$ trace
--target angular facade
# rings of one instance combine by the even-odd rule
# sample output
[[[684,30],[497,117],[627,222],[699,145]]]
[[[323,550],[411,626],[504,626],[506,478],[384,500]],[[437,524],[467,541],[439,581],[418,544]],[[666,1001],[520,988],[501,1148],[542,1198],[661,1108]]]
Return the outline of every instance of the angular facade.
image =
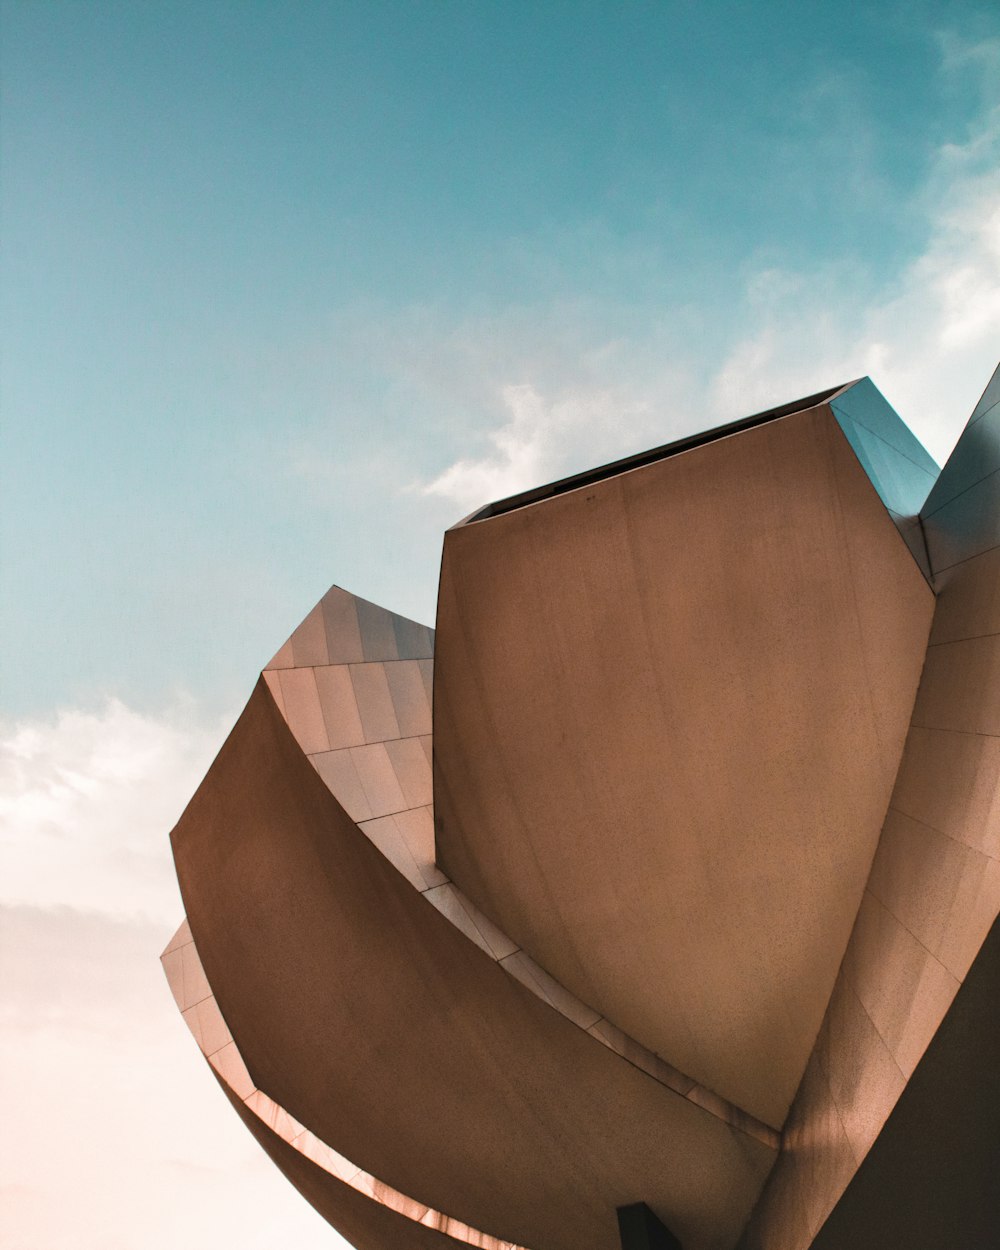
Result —
[[[1000,494],[1000,370],[941,471],[867,379],[483,508],[445,534],[436,632],[333,587],[265,668],[246,709],[171,836],[187,918],[162,957],[178,1005],[237,1113],[293,1183],[358,1249],[465,1246],[589,1250],[660,1244],[695,1250],[989,1246],[998,1232],[991,1185],[1000,1147],[996,1005],[1000,985]]]

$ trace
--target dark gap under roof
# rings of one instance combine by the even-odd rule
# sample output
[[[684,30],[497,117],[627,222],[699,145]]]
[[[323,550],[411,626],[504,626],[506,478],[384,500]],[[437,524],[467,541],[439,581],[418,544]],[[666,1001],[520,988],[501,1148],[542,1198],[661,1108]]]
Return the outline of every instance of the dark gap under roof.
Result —
[[[771,421],[814,407],[853,385],[852,381],[762,412],[751,415],[712,429],[684,437],[673,442],[516,494],[486,505],[459,522],[459,526],[485,520],[606,479]]]

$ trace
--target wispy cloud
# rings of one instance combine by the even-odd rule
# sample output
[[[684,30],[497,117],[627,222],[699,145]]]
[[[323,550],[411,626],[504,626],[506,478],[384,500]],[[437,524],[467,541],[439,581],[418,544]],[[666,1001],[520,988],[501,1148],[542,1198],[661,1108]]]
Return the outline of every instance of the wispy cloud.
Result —
[[[763,268],[750,273],[743,297],[755,327],[754,332],[733,345],[713,382],[712,399],[719,409],[732,408],[734,396],[753,396],[752,407],[867,372],[937,457],[945,458],[1000,356],[1000,91],[1000,43],[993,41],[969,47],[948,39],[945,60],[947,72],[984,73],[984,107],[961,142],[950,142],[935,151],[920,201],[925,220],[925,246],[872,298],[857,300],[857,276],[848,264],[803,271]]]
[[[4,1129],[0,1137],[4,1246],[15,1250],[157,1250],[207,1250],[222,1243],[238,1245],[245,1250],[269,1250],[289,1244],[312,1250],[342,1243],[286,1183],[232,1113],[174,1007],[156,960],[164,926],[144,921],[125,921],[69,908],[0,907],[0,975],[4,988],[0,1027],[0,1070],[3,1074]]]
[[[424,494],[441,496],[466,509],[539,483],[579,454],[582,443],[590,452],[606,443],[610,449],[625,427],[634,429],[645,424],[649,414],[645,403],[616,390],[565,392],[550,398],[542,395],[531,383],[504,386],[501,397],[509,419],[487,436],[492,448],[483,457],[458,460],[423,488]]]
[[[590,303],[562,308],[558,317],[523,308],[471,326],[451,337],[465,343],[462,354],[449,351],[447,335],[437,338],[452,372],[450,386],[467,404],[466,440],[476,449],[423,478],[416,488],[428,497],[447,499],[463,511],[580,468],[639,449],[641,435],[659,443],[868,373],[939,460],[946,457],[1000,354],[1000,42],[972,44],[941,36],[941,75],[972,77],[981,89],[981,107],[965,134],[931,152],[926,180],[910,210],[923,220],[923,246],[877,285],[858,255],[806,267],[793,266],[772,255],[734,275],[726,315],[717,321],[671,306],[638,326],[617,308],[602,310]],[[857,195],[861,188],[831,179],[829,194]],[[478,357],[467,345],[474,338],[485,344]]]
[[[230,1242],[250,1250],[293,1244],[306,1250],[340,1244],[324,1222],[291,1190],[233,1116],[174,1007],[157,956],[182,915],[166,836],[217,750],[228,724],[205,719],[193,703],[182,703],[160,716],[142,714],[113,699],[98,710],[67,709],[55,717],[5,725],[0,736],[0,839],[5,867],[0,889],[0,1068],[5,1122],[0,1141],[4,1245],[19,1250],[173,1250],[181,1244],[199,1250]]]
[[[140,713],[111,698],[98,711],[66,710],[51,718],[24,721],[0,727],[0,831],[9,863],[0,890],[4,901],[42,906],[68,905],[116,916],[140,916],[169,924],[180,914],[180,902],[170,865],[167,835],[207,768],[225,733],[229,719],[206,724],[195,704],[180,704],[159,717]]]

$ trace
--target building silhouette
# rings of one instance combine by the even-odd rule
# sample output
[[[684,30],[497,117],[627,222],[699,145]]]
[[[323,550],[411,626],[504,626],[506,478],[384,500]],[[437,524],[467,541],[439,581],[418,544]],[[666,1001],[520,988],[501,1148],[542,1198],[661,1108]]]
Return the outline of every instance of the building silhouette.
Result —
[[[1000,1244],[1000,1047],[1000,370],[941,471],[867,378],[485,507],[445,533],[436,633],[334,586],[266,666],[245,710],[171,837],[187,918],[162,957],[177,1004],[237,1114],[301,1193],[357,1247],[601,1250],[678,1245],[685,1250],[971,1250]]]

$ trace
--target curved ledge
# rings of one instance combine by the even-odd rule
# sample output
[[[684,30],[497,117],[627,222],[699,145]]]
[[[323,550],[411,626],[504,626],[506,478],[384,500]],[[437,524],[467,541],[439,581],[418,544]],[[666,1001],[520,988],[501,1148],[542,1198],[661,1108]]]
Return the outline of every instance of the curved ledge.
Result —
[[[372,1176],[324,1143],[256,1086],[227,1026],[206,977],[186,918],[160,957],[174,1000],[202,1053],[223,1085],[243,1106],[281,1140],[326,1173],[372,1201],[425,1228],[439,1232],[452,1241],[484,1250],[528,1250],[514,1242],[499,1239],[419,1202]]]
[[[728,1250],[738,1237],[777,1152],[637,1070],[528,991],[417,894],[347,815],[304,755],[262,681],[172,836],[182,896],[208,980],[256,1087],[337,1151],[401,1193],[511,1242],[554,1250],[609,1250],[618,1243],[614,1210],[640,1194],[691,1250]]]

